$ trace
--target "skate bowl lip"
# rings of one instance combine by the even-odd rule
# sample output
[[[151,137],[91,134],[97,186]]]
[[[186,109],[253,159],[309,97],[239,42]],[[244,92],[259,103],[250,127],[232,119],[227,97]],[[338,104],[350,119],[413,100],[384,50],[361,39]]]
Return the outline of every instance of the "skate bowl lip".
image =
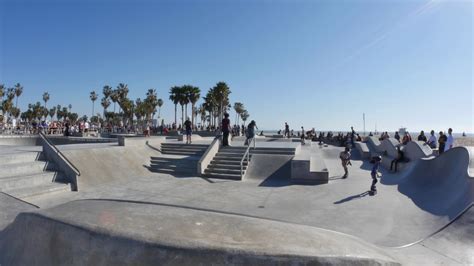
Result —
[[[19,233],[14,230],[21,228],[22,223],[33,220],[39,223],[44,222],[65,226],[71,230],[77,230],[100,237],[104,236],[113,239],[123,240],[140,245],[152,246],[161,250],[181,250],[185,252],[217,252],[219,256],[223,255],[242,256],[251,261],[255,256],[273,259],[285,259],[290,261],[311,262],[330,262],[330,264],[347,263],[358,263],[400,264],[380,247],[354,236],[322,228],[266,218],[230,212],[221,211],[171,204],[152,202],[116,199],[82,199],[69,202],[49,209],[20,213],[12,224],[0,233],[4,240],[8,241],[8,231],[12,231],[14,237]],[[194,215],[201,219],[213,221],[214,238],[202,241],[201,236],[209,235],[199,232],[198,225],[189,231],[183,228],[190,235],[178,233],[181,230],[166,230],[167,226],[162,224],[165,228],[160,234],[150,236],[150,231],[145,232],[135,228],[117,226],[112,228],[98,223],[90,223],[93,216],[102,210],[113,212],[123,211],[127,212],[131,209],[144,215],[144,221],[150,218],[150,214],[144,211],[156,209],[159,213],[158,219],[147,222],[152,224],[180,219],[193,226]],[[92,217],[90,212],[75,212],[75,207],[92,210]],[[167,212],[172,213],[176,218],[166,220]],[[65,209],[71,209],[70,214],[63,214]],[[22,238],[29,237],[29,233],[23,232]],[[182,219],[188,212],[191,216],[186,219]],[[274,237],[279,241],[268,241]],[[240,237],[242,241],[232,242]],[[35,228],[34,224],[28,227]],[[116,219],[122,221],[127,219]],[[125,213],[122,218],[126,217]]]

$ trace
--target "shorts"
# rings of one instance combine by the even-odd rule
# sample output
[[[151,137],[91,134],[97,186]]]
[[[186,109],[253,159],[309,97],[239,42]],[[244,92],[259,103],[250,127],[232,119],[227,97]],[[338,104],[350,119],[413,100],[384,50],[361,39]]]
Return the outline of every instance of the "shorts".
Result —
[[[190,130],[186,130],[186,135],[188,136],[192,135],[192,130],[188,129]]]

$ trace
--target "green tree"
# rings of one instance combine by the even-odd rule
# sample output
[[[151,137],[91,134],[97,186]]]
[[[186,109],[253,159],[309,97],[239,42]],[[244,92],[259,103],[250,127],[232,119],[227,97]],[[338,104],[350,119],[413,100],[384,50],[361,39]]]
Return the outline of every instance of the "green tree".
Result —
[[[48,92],[44,92],[46,93],[43,93],[43,100],[45,104],[44,107],[47,108],[47,102],[49,101],[50,97],[49,93]]]
[[[244,123],[244,127],[245,125],[245,123],[250,116],[247,110],[244,110],[241,115],[241,118]]]
[[[19,84],[21,83],[17,83],[15,86],[16,103],[16,105],[14,106],[18,107],[18,98],[22,95],[23,89],[23,87]]]
[[[174,103],[175,107],[175,124],[177,127],[177,104],[178,104],[180,100],[179,99],[179,93],[180,87],[176,86],[173,86],[170,90],[170,94],[169,99]]]
[[[54,108],[49,109],[49,115],[51,118],[52,121],[54,116],[56,113],[56,107],[52,107]]]
[[[95,101],[97,100],[98,96],[95,91],[91,91],[93,92],[90,92],[90,99],[92,102],[92,113],[91,117],[92,116],[94,115]]]
[[[104,110],[103,115],[104,113],[104,119],[105,117],[106,111],[107,109],[110,105],[110,101],[107,97],[103,97],[101,100],[101,104]]]

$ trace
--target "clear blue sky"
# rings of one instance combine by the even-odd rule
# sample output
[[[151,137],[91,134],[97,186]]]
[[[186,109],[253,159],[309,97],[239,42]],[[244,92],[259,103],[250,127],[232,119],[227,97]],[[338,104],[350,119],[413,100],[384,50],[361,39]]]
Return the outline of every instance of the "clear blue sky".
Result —
[[[286,120],[293,128],[346,129],[353,124],[357,130],[362,130],[362,112],[366,113],[367,130],[373,130],[376,122],[378,130],[394,130],[403,125],[410,130],[427,129],[445,130],[451,126],[458,132],[474,132],[473,85],[473,1],[376,0],[280,1],[239,0],[231,1],[196,1],[28,0],[0,0],[0,82],[10,87],[19,81],[24,87],[24,93],[19,102],[23,111],[28,103],[39,101],[44,90],[52,94],[48,106],[73,104],[73,111],[91,116],[90,90],[101,92],[104,85],[128,84],[131,98],[144,97],[148,88],[155,88],[165,101],[162,113],[167,123],[173,119],[174,107],[168,99],[169,88],[174,85],[192,84],[201,88],[203,94],[218,81],[226,81],[232,90],[231,102],[242,101],[261,129],[280,129]],[[96,101],[96,110],[101,108]]]

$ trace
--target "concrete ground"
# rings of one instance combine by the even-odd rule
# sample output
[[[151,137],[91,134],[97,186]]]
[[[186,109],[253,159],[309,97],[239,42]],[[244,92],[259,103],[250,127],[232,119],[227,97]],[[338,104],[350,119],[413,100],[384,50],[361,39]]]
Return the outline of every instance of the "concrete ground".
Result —
[[[370,197],[367,192],[371,183],[369,162],[356,159],[352,161],[349,178],[341,179],[343,172],[338,156],[341,148],[320,146],[315,143],[301,147],[323,157],[330,174],[330,183],[323,185],[292,185],[288,176],[276,176],[266,179],[248,179],[244,181],[233,181],[192,177],[182,177],[159,173],[144,174],[133,171],[121,174],[129,177],[87,186],[82,186],[78,192],[60,193],[32,198],[29,202],[43,209],[51,208],[69,202],[82,199],[114,199],[154,203],[173,206],[179,208],[194,208],[215,213],[234,214],[267,219],[339,232],[357,237],[378,247],[401,263],[410,265],[457,264],[474,264],[474,232],[465,228],[474,215],[468,206],[455,206],[456,210],[438,213],[420,203],[410,194],[405,194],[400,191],[399,186],[404,174],[393,174],[382,169],[382,182],[378,183],[378,194]],[[109,149],[111,144],[83,144],[62,148],[71,152],[82,149]],[[452,224],[451,233],[445,229],[439,234],[434,234],[454,220],[462,208],[467,210],[463,216]],[[460,231],[464,232],[464,239],[451,237]],[[149,147],[147,153],[160,156],[158,152]]]

